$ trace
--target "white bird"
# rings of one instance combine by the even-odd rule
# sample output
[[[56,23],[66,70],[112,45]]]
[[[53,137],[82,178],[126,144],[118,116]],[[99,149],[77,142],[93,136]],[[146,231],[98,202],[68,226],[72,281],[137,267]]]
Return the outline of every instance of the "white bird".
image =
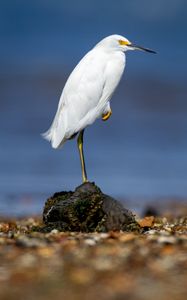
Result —
[[[84,130],[87,126],[92,124],[97,118],[101,118],[105,121],[111,116],[112,112],[110,105],[110,100],[115,90],[118,85],[124,71],[126,60],[125,52],[129,50],[134,50],[136,49],[154,53],[155,51],[132,44],[129,40],[122,36],[116,34],[107,37],[102,40],[91,50],[86,54],[71,73],[65,85],[60,98],[57,111],[51,126],[48,131],[43,134],[44,138],[51,142],[52,147],[56,149],[62,147],[65,142],[79,134],[77,141],[81,163],[83,183],[88,181],[87,176],[84,158],[83,147],[83,138]]]

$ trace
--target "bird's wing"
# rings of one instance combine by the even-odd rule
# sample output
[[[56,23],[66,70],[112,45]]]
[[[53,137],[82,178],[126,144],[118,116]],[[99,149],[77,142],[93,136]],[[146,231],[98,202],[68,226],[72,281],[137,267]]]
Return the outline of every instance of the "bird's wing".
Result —
[[[54,148],[61,146],[64,142],[66,140],[87,126],[93,123],[96,119],[102,115],[104,109],[114,90],[115,86],[114,81],[119,82],[118,77],[120,76],[111,76],[113,67],[108,59],[104,51],[98,51],[95,47],[83,58],[70,75],[63,90],[59,103],[57,112],[50,130],[50,139]],[[110,78],[106,75],[110,73]]]
[[[63,92],[64,92],[62,104],[65,102],[65,106],[68,107],[67,112],[67,119],[68,123],[67,130],[67,136],[70,136],[91,124],[102,115],[104,110],[106,110],[106,106],[119,82],[124,69],[125,62],[123,53],[119,53],[110,55],[106,53],[95,48],[89,52],[77,66],[72,73],[69,78]]]
[[[79,131],[95,121],[98,116],[97,107],[100,100],[103,96],[104,87],[105,83],[104,72],[104,65],[102,59],[96,58],[92,50],[86,55],[73,71],[68,79],[61,96],[59,103],[57,112],[52,126],[53,128],[53,142],[55,145],[60,144],[64,136],[67,140],[75,133]]]

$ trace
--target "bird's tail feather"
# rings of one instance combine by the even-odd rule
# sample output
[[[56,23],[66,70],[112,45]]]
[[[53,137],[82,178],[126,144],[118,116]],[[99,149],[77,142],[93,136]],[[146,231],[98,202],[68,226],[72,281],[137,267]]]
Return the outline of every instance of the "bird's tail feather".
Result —
[[[40,135],[45,139],[50,142],[51,140],[51,130],[50,129],[45,132]]]
[[[63,118],[61,113],[60,115],[57,111],[57,113],[50,128],[45,132],[42,135],[43,138],[50,142],[51,142],[52,147],[56,149],[57,148],[61,148],[67,139],[65,136],[66,133],[65,116]]]
[[[40,135],[44,138],[44,139],[50,142],[51,142],[52,147],[56,149],[57,148],[61,148],[63,146],[67,139],[65,138],[62,139],[60,143],[53,137],[53,131],[51,129],[50,127],[50,129]]]

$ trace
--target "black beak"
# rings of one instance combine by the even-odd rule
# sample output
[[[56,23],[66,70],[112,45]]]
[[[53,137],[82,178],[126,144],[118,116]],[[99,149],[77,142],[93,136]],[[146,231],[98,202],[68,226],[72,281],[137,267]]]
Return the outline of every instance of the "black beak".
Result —
[[[152,50],[151,49],[142,47],[135,44],[131,44],[128,46],[138,50],[145,51],[147,52],[156,54],[156,51]]]

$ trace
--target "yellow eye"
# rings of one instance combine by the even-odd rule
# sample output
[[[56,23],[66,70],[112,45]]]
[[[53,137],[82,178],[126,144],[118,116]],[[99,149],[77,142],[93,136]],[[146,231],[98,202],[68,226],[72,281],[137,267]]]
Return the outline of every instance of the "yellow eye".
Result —
[[[128,41],[122,40],[120,40],[118,41],[120,45],[129,45],[132,44]]]

